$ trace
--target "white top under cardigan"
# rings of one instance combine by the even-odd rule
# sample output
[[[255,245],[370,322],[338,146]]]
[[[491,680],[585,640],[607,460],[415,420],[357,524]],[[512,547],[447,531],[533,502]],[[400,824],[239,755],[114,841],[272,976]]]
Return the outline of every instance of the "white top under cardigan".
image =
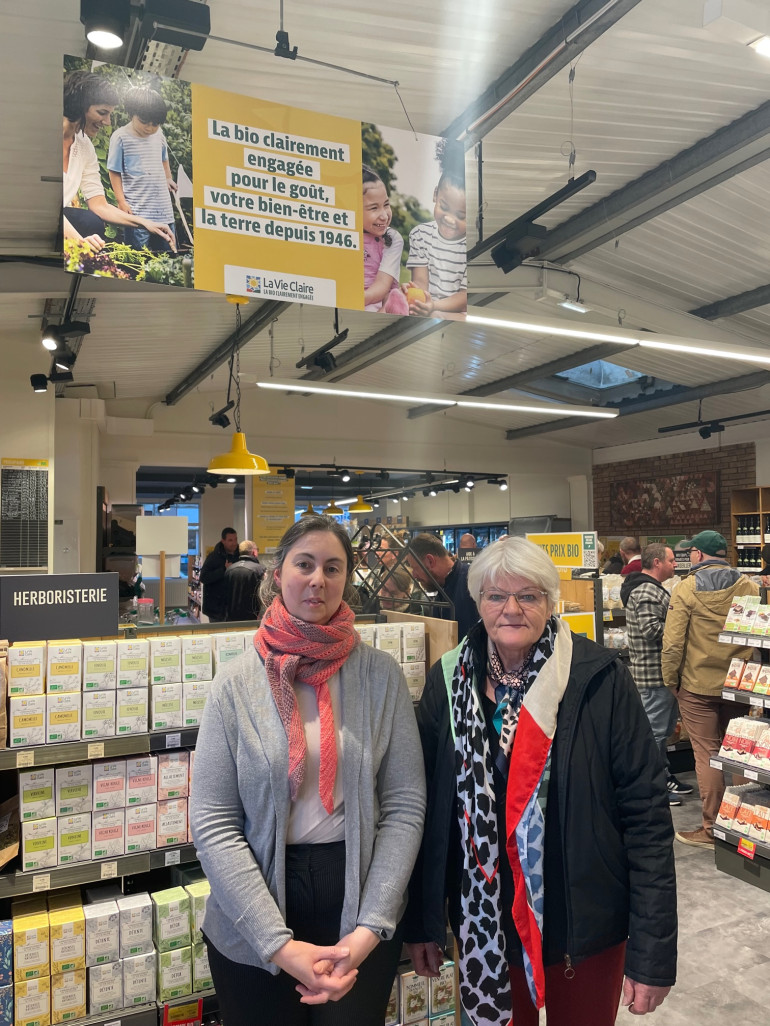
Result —
[[[270,958],[293,936],[285,923],[285,852],[290,806],[287,738],[260,659],[252,645],[243,656],[225,665],[214,680],[199,733],[190,810],[191,828],[199,858],[212,889],[202,927],[208,939],[229,959],[278,973]],[[340,929],[341,936],[361,925],[390,940],[405,908],[408,883],[421,840],[425,809],[424,763],[411,699],[400,667],[389,654],[358,643],[339,672],[344,748],[342,783],[345,801],[345,892]]]
[[[70,150],[67,170],[64,174],[63,181],[63,206],[69,206],[80,190],[86,200],[101,195],[105,195],[101,179],[96,151],[90,139],[82,132],[78,132],[75,136]]]

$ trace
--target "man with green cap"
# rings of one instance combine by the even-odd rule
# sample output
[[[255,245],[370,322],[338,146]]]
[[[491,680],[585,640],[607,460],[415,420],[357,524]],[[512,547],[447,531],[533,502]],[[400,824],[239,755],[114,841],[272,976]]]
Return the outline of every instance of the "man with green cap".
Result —
[[[705,530],[677,546],[678,550],[690,550],[691,571],[673,591],[664,631],[661,668],[664,683],[676,692],[683,723],[691,739],[702,806],[702,827],[693,831],[677,831],[675,836],[680,842],[699,847],[714,848],[713,827],[725,788],[723,772],[710,767],[710,758],[717,755],[728,723],[736,714],[735,705],[722,699],[721,692],[732,657],[749,658],[753,650],[719,643],[718,639],[734,597],[759,594],[758,585],[727,563],[727,540],[717,531]]]

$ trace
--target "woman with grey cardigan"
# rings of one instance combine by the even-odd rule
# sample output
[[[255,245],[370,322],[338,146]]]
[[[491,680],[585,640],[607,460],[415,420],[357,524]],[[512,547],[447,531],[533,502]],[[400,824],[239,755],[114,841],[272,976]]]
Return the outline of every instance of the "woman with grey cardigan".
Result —
[[[266,612],[251,649],[216,675],[199,734],[190,814],[193,837],[212,891],[203,926],[214,981],[225,1026],[252,1026],[257,1022],[296,1026],[381,1026],[398,960],[407,886],[421,840],[425,803],[423,759],[410,697],[400,668],[390,655],[361,644],[344,597],[350,586],[354,556],[348,535],[331,517],[317,516],[302,519],[285,533],[261,588]]]

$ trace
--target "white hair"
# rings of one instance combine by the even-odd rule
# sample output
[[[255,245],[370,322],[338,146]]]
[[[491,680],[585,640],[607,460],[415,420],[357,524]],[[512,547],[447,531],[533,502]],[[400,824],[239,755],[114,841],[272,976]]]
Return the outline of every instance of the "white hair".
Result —
[[[490,584],[498,584],[504,576],[518,576],[526,579],[546,593],[550,606],[559,602],[560,582],[558,571],[552,561],[542,548],[521,537],[508,537],[497,541],[484,548],[471,563],[468,575],[468,590],[478,607],[481,593]]]

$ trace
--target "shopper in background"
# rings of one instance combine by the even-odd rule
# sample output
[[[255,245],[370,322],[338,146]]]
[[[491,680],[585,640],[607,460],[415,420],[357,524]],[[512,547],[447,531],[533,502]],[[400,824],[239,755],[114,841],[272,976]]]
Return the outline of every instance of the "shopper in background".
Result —
[[[620,588],[620,597],[625,608],[631,673],[636,684],[656,742],[667,767],[667,782],[670,804],[681,805],[680,795],[692,794],[692,788],[678,780],[671,772],[668,763],[666,744],[676,727],[679,712],[675,694],[664,685],[661,669],[661,655],[665,622],[671,594],[663,584],[675,576],[676,560],[671,548],[661,543],[651,543],[643,550],[641,558],[642,571],[628,574]]]
[[[229,1026],[254,1026],[255,1022],[293,1026],[382,1026],[402,944],[400,921],[406,902],[406,890],[422,834],[425,803],[423,765],[411,699],[400,667],[388,654],[360,643],[346,600],[355,560],[347,532],[330,517],[313,516],[301,519],[284,534],[261,588],[266,609],[252,648],[217,674],[199,732],[191,807],[191,826],[198,854],[211,888],[203,928],[223,1020]]]
[[[624,576],[641,571],[641,547],[638,539],[630,536],[625,538],[620,542],[619,551],[624,563],[621,573]]]
[[[470,564],[455,560],[435,535],[423,532],[410,540],[406,559],[414,579],[430,591],[438,584],[454,606],[454,615],[447,607],[434,607],[431,615],[444,619],[456,619],[458,623],[458,637],[464,637],[479,617],[478,609],[468,590],[467,582]]]
[[[225,570],[225,621],[239,621],[258,620],[262,611],[262,605],[259,596],[259,588],[266,569],[259,561],[257,546],[252,540],[245,540],[239,544],[239,559]]]
[[[602,574],[621,574],[625,563],[619,550],[608,557],[602,569]]]
[[[381,611],[419,612],[419,607],[412,608],[411,598],[412,590],[412,579],[407,569],[403,567],[397,567],[381,583],[378,595]]]
[[[710,766],[710,758],[717,755],[728,723],[736,714],[734,703],[722,700],[721,692],[732,657],[749,658],[753,650],[719,643],[718,639],[734,597],[759,594],[758,585],[727,563],[727,541],[719,532],[706,530],[679,544],[681,549],[689,549],[691,570],[672,594],[663,637],[662,672],[664,683],[677,694],[682,720],[692,743],[696,772],[702,805],[702,827],[693,831],[677,831],[676,839],[688,845],[713,848],[713,827],[725,788],[723,772]]]
[[[642,1015],[659,1007],[675,981],[677,925],[672,826],[663,764],[630,675],[614,652],[571,632],[553,613],[559,594],[559,573],[541,548],[519,537],[491,543],[471,563],[468,584],[482,617],[457,648],[432,666],[418,710],[429,792],[424,839],[411,884],[406,937],[417,973],[435,976],[445,935],[444,908],[448,898],[450,924],[458,941],[462,1005],[474,1026],[525,1026],[538,1023],[538,1008],[545,1006],[549,1026],[608,1026],[615,1021],[620,995],[633,1013]]]
[[[233,527],[225,527],[221,534],[221,539],[206,558],[201,569],[199,578],[203,588],[203,600],[202,611],[211,622],[220,622],[226,619],[226,595],[225,572],[238,558],[238,542],[237,533]]]

